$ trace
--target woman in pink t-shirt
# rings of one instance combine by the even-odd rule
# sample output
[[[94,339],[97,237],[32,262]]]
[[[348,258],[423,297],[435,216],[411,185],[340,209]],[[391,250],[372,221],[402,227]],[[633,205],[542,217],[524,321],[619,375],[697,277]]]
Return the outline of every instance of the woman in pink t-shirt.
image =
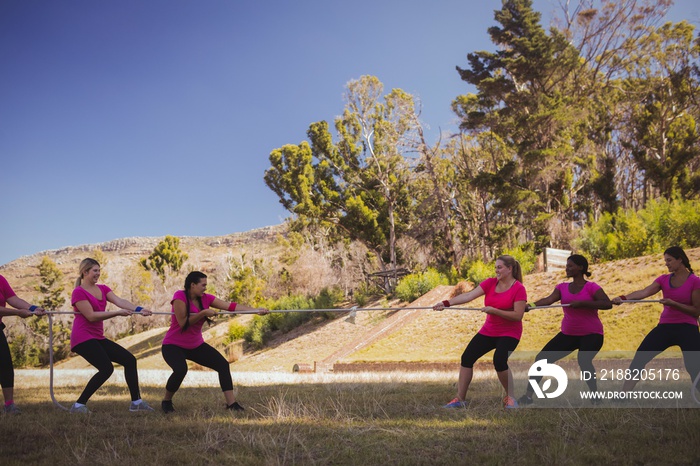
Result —
[[[520,265],[511,255],[501,255],[496,260],[495,267],[496,277],[485,280],[472,290],[436,304],[433,309],[440,311],[447,307],[467,303],[481,296],[485,296],[482,311],[487,314],[486,320],[482,327],[469,343],[461,357],[457,397],[444,407],[449,408],[466,407],[466,396],[473,374],[473,365],[481,357],[490,351],[495,349],[493,361],[498,378],[507,393],[503,401],[505,408],[517,408],[517,402],[513,396],[512,378],[508,364],[509,353],[516,349],[522,333],[522,319],[526,308],[527,294],[522,282],[522,273]]]
[[[681,247],[675,246],[664,251],[664,260],[670,274],[660,276],[644,289],[614,298],[612,303],[618,305],[627,300],[641,300],[662,291],[663,299],[659,301],[664,305],[658,325],[650,331],[640,344],[630,365],[630,370],[635,372],[640,371],[657,355],[672,346],[679,346],[682,350],[685,366],[693,381],[700,371],[700,333],[698,329],[698,318],[700,314],[700,278],[694,274],[687,255]],[[631,379],[624,382],[622,390],[629,391],[635,387],[637,380]]]
[[[4,413],[9,414],[21,414],[20,410],[14,403],[14,369],[10,349],[4,333],[5,325],[2,321],[2,317],[7,316],[17,316],[24,318],[36,315],[44,315],[44,310],[36,305],[32,305],[17,296],[5,278],[0,274],[0,384],[5,402],[4,407]],[[16,309],[6,308],[6,304],[10,305]]]
[[[534,306],[547,306],[559,301],[564,305],[568,305],[563,310],[564,316],[561,325],[561,331],[548,342],[536,357],[535,362],[545,358],[549,364],[565,357],[574,351],[578,349],[578,362],[581,369],[592,375],[587,382],[589,389],[595,392],[597,388],[593,359],[603,346],[603,326],[598,314],[598,309],[609,309],[613,307],[607,295],[599,285],[584,278],[592,275],[588,270],[588,262],[585,257],[577,254],[567,258],[565,271],[567,277],[573,281],[558,284],[548,297],[535,301]],[[533,402],[532,397],[534,393],[532,386],[528,385],[527,392],[518,400],[520,404],[529,404]]]
[[[219,313],[212,308],[231,311],[239,310],[246,311],[255,311],[259,314],[268,314],[268,309],[254,308],[233,302],[225,302],[205,292],[207,287],[207,277],[203,272],[195,271],[187,275],[183,289],[173,295],[171,324],[162,343],[162,354],[165,361],[174,370],[166,384],[165,396],[161,404],[162,410],[167,414],[175,411],[172,401],[173,396],[178,390],[188,371],[187,360],[218,371],[219,382],[225,398],[227,409],[235,411],[245,410],[235,399],[229,363],[223,355],[210,345],[204,342],[202,331],[203,323]]]
[[[113,361],[124,367],[124,374],[131,397],[130,412],[154,411],[140,396],[136,358],[127,349],[104,337],[103,321],[119,316],[130,316],[137,313],[147,316],[152,314],[150,310],[139,307],[117,296],[108,286],[96,283],[100,276],[100,265],[95,259],[87,258],[81,262],[79,269],[80,274],[71,298],[71,302],[76,313],[71,332],[71,349],[99,370],[90,380],[78,399],[70,409],[70,413],[91,413],[86,405],[90,397],[104,384],[114,371]],[[115,311],[106,311],[108,301],[121,308]]]

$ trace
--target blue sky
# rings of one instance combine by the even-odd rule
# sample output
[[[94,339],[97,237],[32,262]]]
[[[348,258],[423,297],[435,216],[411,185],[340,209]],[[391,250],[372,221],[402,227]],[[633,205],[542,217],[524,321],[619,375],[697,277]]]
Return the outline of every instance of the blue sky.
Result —
[[[420,98],[430,143],[437,140],[439,130],[454,131],[457,125],[449,105],[457,95],[472,91],[459,78],[454,66],[466,67],[466,53],[494,48],[486,33],[501,0],[299,0],[295,1],[235,0],[1,0],[0,15],[0,265],[24,255],[74,245],[97,243],[130,236],[217,236],[281,223],[288,215],[262,180],[270,151],[287,143],[300,144],[311,122],[332,119],[342,112],[344,84],[365,74],[378,76],[388,90],[398,87]],[[670,20],[688,19],[697,27],[700,14],[694,0],[681,0],[670,11]],[[534,7],[543,13],[545,26],[557,0],[535,0]]]

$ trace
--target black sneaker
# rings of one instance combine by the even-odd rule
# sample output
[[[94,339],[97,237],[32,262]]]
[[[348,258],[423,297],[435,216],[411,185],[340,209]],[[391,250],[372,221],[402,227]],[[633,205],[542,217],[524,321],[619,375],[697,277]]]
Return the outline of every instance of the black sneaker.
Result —
[[[166,414],[170,413],[175,412],[175,410],[172,402],[170,399],[169,401],[163,400],[161,404],[162,411]]]
[[[245,409],[244,407],[237,402],[235,402],[232,404],[227,406],[227,410],[228,409],[232,411],[244,411]]]
[[[518,399],[518,403],[521,405],[528,405],[533,403],[533,400],[531,396],[526,393]]]

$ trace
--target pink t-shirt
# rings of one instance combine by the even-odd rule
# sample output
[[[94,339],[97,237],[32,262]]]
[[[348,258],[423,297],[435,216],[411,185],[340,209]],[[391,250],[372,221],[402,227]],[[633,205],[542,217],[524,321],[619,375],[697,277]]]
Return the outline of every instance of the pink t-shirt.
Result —
[[[664,298],[670,299],[682,304],[692,305],[692,295],[693,291],[700,289],[700,278],[694,274],[690,274],[684,283],[679,287],[675,288],[671,286],[670,280],[671,274],[666,274],[657,278],[655,282],[660,284]],[[697,318],[669,306],[664,306],[659,321],[660,324],[678,323],[685,323],[697,326],[699,322]]]
[[[193,349],[204,343],[202,332],[202,327],[206,320],[205,318],[191,325],[183,332],[174,313],[174,305],[172,311],[171,324],[165,336],[162,344],[170,344],[187,349]],[[203,309],[208,309],[210,305],[217,297],[205,293],[202,297],[202,303]],[[171,304],[178,300],[186,303],[187,298],[184,290],[178,290],[174,295]],[[198,308],[199,304],[196,300],[190,300],[190,313],[195,314],[202,311]]]
[[[592,334],[604,334],[603,326],[598,314],[598,309],[581,308],[563,307],[564,316],[561,325],[562,334],[574,336],[580,336]],[[577,293],[573,294],[569,291],[570,282],[558,284],[555,288],[559,290],[561,297],[561,304],[569,304],[573,301],[589,301],[594,300],[594,295],[601,287],[594,282],[587,281],[582,290]]]
[[[103,328],[103,321],[89,322],[87,318],[78,311],[76,304],[81,301],[88,301],[94,312],[105,312],[107,304],[107,294],[112,291],[107,285],[98,284],[97,286],[100,290],[102,294],[102,299],[98,299],[80,286],[79,286],[72,291],[71,302],[74,310],[78,313],[75,316],[71,333],[71,349],[83,342],[93,339],[105,339]]]
[[[16,295],[6,279],[0,274],[0,307],[6,307],[7,299],[11,298],[11,297]],[[2,322],[2,318],[0,315],[0,323]]]
[[[527,301],[527,294],[524,285],[516,280],[509,289],[501,293],[494,291],[498,282],[497,278],[493,277],[483,281],[479,286],[484,290],[485,294],[484,305],[503,310],[513,310],[514,303],[518,301]],[[512,321],[489,313],[479,333],[486,336],[495,337],[507,336],[515,338],[519,340],[522,334],[522,321]]]

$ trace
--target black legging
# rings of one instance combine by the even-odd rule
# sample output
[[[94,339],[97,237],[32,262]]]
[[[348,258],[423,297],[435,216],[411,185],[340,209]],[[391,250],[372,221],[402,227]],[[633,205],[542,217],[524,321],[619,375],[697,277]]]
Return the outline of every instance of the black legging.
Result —
[[[162,354],[165,361],[174,370],[169,378],[166,385],[166,390],[171,393],[175,393],[179,388],[187,373],[188,369],[186,360],[190,360],[197,364],[217,371],[219,376],[219,381],[222,391],[226,391],[233,390],[233,384],[228,361],[214,348],[206,343],[204,343],[193,349],[186,349],[175,345],[169,344],[162,345]]]
[[[536,361],[546,359],[548,363],[552,363],[565,357],[575,350],[579,350],[577,357],[579,366],[582,371],[586,371],[593,375],[596,372],[593,363],[594,356],[601,350],[604,340],[603,334],[594,333],[581,336],[577,336],[567,335],[560,332],[548,342],[535,358]],[[591,391],[597,391],[597,384],[594,376],[585,382]],[[528,393],[535,393],[529,385],[528,385]],[[538,383],[542,377],[535,377]]]
[[[14,375],[13,364],[10,349],[5,335],[3,331],[5,328],[5,323],[0,323],[0,386],[3,388],[14,388]]]
[[[72,351],[80,355],[99,371],[90,380],[77,401],[78,403],[86,404],[89,399],[106,381],[112,374],[114,370],[113,362],[117,363],[123,366],[124,370],[125,379],[129,389],[132,401],[140,399],[140,395],[138,379],[137,362],[135,357],[127,350],[111,340],[105,339],[100,340],[96,339],[90,339],[75,346]]]
[[[494,367],[497,372],[501,372],[508,369],[508,361],[509,353],[515,350],[519,343],[518,339],[511,337],[504,336],[500,337],[493,337],[487,336],[477,333],[472,339],[464,351],[461,358],[461,366],[467,368],[473,368],[474,363],[481,357],[490,351],[495,349],[493,360]]]
[[[691,380],[695,379],[700,371],[700,333],[697,325],[681,323],[675,324],[659,324],[653,329],[649,333],[640,344],[630,365],[630,369],[641,370],[656,356],[671,346],[680,346],[683,356],[685,368],[691,376]]]

